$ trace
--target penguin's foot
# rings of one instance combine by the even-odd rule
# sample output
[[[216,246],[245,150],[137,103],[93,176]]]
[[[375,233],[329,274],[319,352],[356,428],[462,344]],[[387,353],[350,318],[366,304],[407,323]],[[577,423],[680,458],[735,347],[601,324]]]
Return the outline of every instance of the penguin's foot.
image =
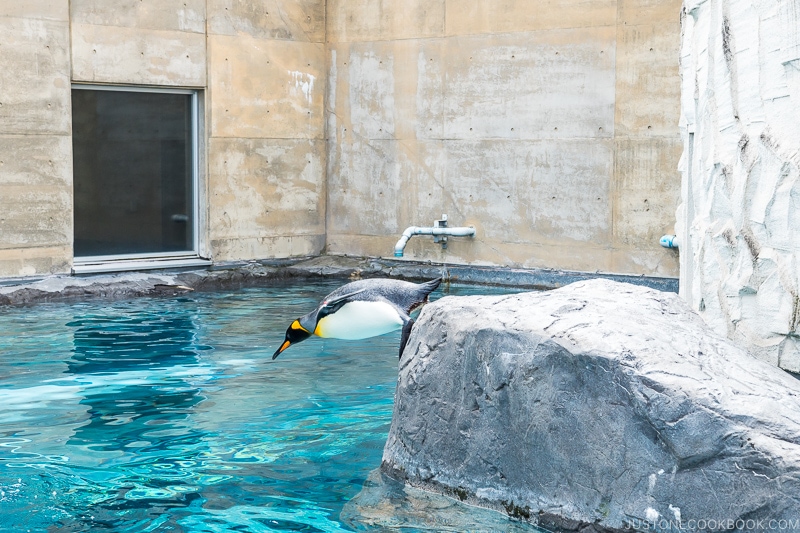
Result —
[[[399,355],[399,359],[401,359],[406,345],[410,336],[411,330],[415,322],[414,319],[409,318],[407,322],[403,325],[400,344]]]

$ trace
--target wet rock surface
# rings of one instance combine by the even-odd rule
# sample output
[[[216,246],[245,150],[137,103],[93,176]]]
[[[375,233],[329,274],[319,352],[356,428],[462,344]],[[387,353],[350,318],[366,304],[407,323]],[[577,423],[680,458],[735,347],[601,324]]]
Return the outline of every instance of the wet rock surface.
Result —
[[[345,505],[340,518],[347,525],[357,531],[417,531],[491,533],[501,532],[508,533],[540,533],[539,529],[520,521],[511,521],[505,516],[492,510],[478,508],[464,504],[457,499],[418,489],[400,482],[377,470],[371,473],[360,493]]]
[[[576,283],[555,291],[504,296],[446,297],[423,308],[401,362],[392,425],[383,458],[383,471],[412,485],[497,510],[546,527],[573,530],[653,529],[653,524],[679,523],[686,530],[708,529],[709,520],[727,520],[726,525],[800,519],[800,380],[755,358],[714,333],[675,295],[603,279]]]
[[[76,276],[56,275],[38,280],[0,280],[0,305],[22,305],[46,301],[72,301],[90,298],[120,299],[144,296],[178,294],[190,290],[228,290],[236,288],[290,283],[309,278],[331,278],[354,279],[373,277],[388,277],[413,280],[427,280],[439,277],[455,282],[550,289],[580,280],[600,276],[612,276],[617,279],[669,291],[677,292],[677,280],[672,278],[625,276],[532,269],[494,268],[396,261],[372,258],[325,255],[309,258],[228,264],[218,264],[208,269],[178,272],[156,271]]]
[[[208,269],[181,271],[151,271],[77,276],[57,275],[38,280],[8,280],[0,286],[0,305],[21,305],[52,301],[73,301],[93,298],[120,299],[148,296],[162,296],[177,295],[192,291],[230,290],[239,288],[302,282],[303,279],[359,277],[367,263],[347,258],[327,259],[318,257],[309,259],[266,262],[254,262],[218,265]]]

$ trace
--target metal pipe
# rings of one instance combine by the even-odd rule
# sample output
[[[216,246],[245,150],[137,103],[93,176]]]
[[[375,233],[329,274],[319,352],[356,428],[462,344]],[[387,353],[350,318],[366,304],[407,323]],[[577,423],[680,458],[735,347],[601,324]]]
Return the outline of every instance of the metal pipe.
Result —
[[[394,257],[403,257],[403,251],[408,241],[412,236],[417,235],[450,236],[475,236],[475,228],[471,226],[469,227],[456,227],[452,228],[444,227],[423,227],[411,226],[406,229],[396,244],[394,250]]]

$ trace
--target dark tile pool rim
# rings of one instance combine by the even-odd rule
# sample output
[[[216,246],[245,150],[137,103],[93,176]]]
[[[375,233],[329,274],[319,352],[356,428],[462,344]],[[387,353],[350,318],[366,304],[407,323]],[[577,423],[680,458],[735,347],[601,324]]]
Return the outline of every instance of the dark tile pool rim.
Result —
[[[442,276],[446,281],[473,284],[516,287],[534,290],[554,289],[574,282],[598,277],[645,286],[667,292],[678,292],[678,278],[624,275],[599,272],[576,272],[547,269],[529,269],[460,265],[332,255],[281,260],[219,263],[203,269],[158,271],[145,271],[77,276],[55,275],[37,279],[23,278],[0,280],[0,305],[23,305],[45,302],[79,301],[96,298],[122,299],[146,296],[170,296],[192,291],[226,290],[297,282],[304,279],[353,279],[372,277],[388,277],[412,280],[430,279]]]

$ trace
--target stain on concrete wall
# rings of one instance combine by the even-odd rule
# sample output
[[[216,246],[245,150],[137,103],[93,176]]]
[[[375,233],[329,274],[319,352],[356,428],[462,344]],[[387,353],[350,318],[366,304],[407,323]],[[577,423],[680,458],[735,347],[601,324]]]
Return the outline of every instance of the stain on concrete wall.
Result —
[[[681,255],[681,293],[711,326],[743,345],[760,358],[795,372],[800,372],[800,346],[798,332],[800,282],[797,260],[800,249],[800,44],[800,7],[796,1],[758,2],[747,0],[688,0],[684,3],[685,17],[681,57],[683,83],[682,98],[682,120],[684,147],[682,201],[678,211],[679,231],[684,243]]]
[[[68,271],[72,255],[72,191],[69,44],[69,16],[67,0],[53,1],[38,0],[30,2],[0,2],[0,152],[0,276],[12,277]]]
[[[325,171],[326,143],[324,134],[325,54],[325,2],[321,0],[283,0],[253,1],[213,0],[209,2],[208,42],[209,58],[208,112],[209,144],[208,148],[209,168],[209,242],[215,260],[241,260],[310,255],[322,252],[325,242]]]
[[[451,239],[446,252],[425,237],[411,239],[405,256],[412,259],[673,276],[677,274],[677,255],[658,246],[658,237],[672,228],[679,187],[677,165],[681,147],[678,130],[679,77],[677,63],[680,30],[679,3],[642,0],[541,2],[471,0],[412,2],[337,0],[329,3],[328,186],[328,252],[388,256],[405,226],[430,224],[446,212],[452,225],[475,225],[476,239]]]

